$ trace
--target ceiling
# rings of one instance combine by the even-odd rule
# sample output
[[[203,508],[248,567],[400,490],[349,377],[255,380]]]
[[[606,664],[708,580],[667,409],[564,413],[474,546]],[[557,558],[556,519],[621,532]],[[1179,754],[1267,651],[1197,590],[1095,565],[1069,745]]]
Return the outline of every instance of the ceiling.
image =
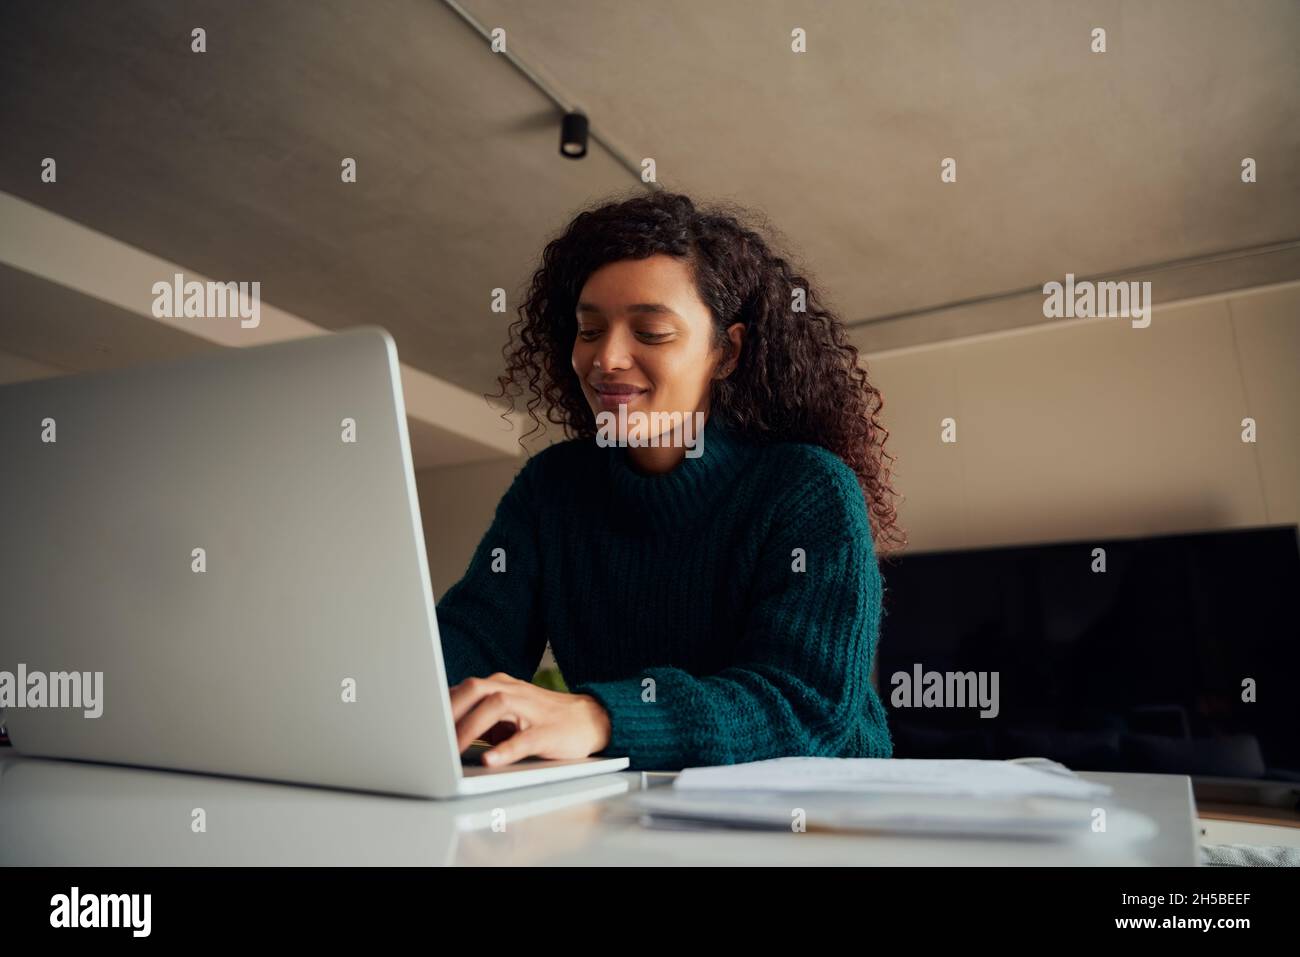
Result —
[[[1062,276],[1156,275],[1157,302],[1300,276],[1300,5],[1292,0],[1104,2],[775,2],[662,0],[644,3],[461,1],[482,26],[506,28],[509,51],[590,116],[593,128],[635,162],[653,156],[662,187],[741,203],[767,219],[870,352],[1043,321],[1036,286]],[[261,281],[264,301],[327,330],[377,322],[392,331],[404,363],[476,394],[494,390],[509,317],[489,310],[492,289],[506,288],[512,309],[543,245],[585,204],[646,188],[619,160],[595,143],[581,162],[558,155],[558,108],[442,0],[4,4],[0,22],[0,190],[207,277]],[[0,348],[71,371],[103,363],[97,302],[68,307],[70,291],[29,282],[16,269],[0,268],[0,303],[21,287],[24,309],[0,308]],[[121,363],[186,352],[185,333],[144,327],[114,353]],[[84,317],[57,335],[33,332],[55,310]],[[1259,182],[1243,185],[1238,172],[1243,156],[1257,160]],[[58,183],[41,183],[40,160],[57,157]],[[341,158],[357,159],[358,182],[340,183]],[[939,162],[957,158],[957,183],[940,183]],[[1107,53],[1090,53],[1090,30],[1107,29]],[[206,29],[207,53],[190,52],[190,30]],[[790,52],[793,28],[807,31],[807,53]]]

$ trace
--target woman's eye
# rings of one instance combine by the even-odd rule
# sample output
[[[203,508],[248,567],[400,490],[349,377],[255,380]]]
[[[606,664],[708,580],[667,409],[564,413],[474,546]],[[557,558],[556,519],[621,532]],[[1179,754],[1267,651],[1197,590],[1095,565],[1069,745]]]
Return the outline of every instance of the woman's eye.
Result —
[[[658,333],[640,332],[636,334],[645,341],[659,341],[670,337],[672,333]],[[578,337],[584,341],[591,341],[600,334],[600,330],[579,330]]]

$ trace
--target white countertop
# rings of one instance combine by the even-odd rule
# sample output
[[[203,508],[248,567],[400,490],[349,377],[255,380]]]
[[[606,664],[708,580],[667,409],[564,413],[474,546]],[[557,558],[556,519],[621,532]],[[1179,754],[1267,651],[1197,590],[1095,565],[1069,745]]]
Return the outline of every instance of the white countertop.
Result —
[[[1135,810],[1158,823],[1155,838],[1127,842],[1121,834],[1088,834],[1065,843],[979,838],[710,830],[664,830],[645,827],[626,796],[645,786],[666,786],[672,777],[623,772],[451,801],[422,800],[182,773],[23,757],[5,748],[0,754],[0,865],[713,865],[717,864],[950,865],[1197,865],[1198,853],[1190,779],[1177,775],[1082,773],[1115,789],[1102,806]],[[207,830],[194,831],[195,809],[201,809]]]

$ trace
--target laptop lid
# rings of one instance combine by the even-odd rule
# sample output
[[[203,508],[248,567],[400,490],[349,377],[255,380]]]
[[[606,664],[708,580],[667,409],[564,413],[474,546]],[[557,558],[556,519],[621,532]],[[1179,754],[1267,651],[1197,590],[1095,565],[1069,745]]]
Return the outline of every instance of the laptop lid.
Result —
[[[395,342],[377,326],[347,332],[204,355],[156,365],[0,386],[0,675],[18,695],[4,717],[14,748],[25,753],[423,795],[453,794],[460,774],[416,493]]]

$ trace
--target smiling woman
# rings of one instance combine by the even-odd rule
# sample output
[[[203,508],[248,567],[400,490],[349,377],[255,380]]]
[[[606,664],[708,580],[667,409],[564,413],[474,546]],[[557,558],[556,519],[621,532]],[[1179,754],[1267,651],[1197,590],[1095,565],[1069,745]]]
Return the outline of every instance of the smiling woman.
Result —
[[[513,399],[529,386],[528,414],[562,425],[568,438],[531,457],[507,491],[463,578],[438,603],[438,618],[461,750],[484,735],[496,745],[485,761],[627,754],[634,769],[669,769],[794,755],[885,757],[893,753],[883,706],[869,678],[879,635],[883,585],[875,550],[904,542],[896,523],[879,398],[838,320],[757,231],[723,208],[701,209],[681,194],[657,193],[582,211],[545,250],[514,327],[500,394]],[[663,434],[648,444],[598,442],[598,417],[611,411],[644,413],[653,422],[700,416],[705,424],[697,456]],[[529,683],[548,641],[572,694]]]

